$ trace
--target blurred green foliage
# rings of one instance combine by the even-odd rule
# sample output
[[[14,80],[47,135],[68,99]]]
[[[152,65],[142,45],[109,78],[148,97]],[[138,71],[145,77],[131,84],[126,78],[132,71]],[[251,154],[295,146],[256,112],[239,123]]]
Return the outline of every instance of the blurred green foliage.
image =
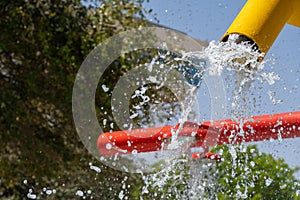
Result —
[[[115,0],[101,1],[99,8],[84,5],[80,0],[67,0],[63,1],[49,0],[16,0],[14,1],[0,1],[0,77],[1,90],[0,103],[0,143],[2,147],[0,151],[0,198],[7,199],[24,199],[30,190],[40,198],[46,197],[45,188],[55,188],[55,193],[50,196],[56,199],[73,199],[77,190],[87,191],[91,190],[89,197],[105,199],[113,199],[116,195],[126,174],[107,168],[89,156],[77,135],[73,124],[71,104],[72,87],[78,69],[87,54],[100,42],[115,34],[130,28],[138,27],[144,24],[144,11],[141,5],[142,1],[126,0]],[[89,168],[90,161],[100,167],[102,171],[99,175]],[[135,175],[130,175],[126,180],[134,184],[140,180]]]
[[[300,168],[292,168],[285,163],[283,159],[276,159],[271,155],[259,152],[255,145],[222,145],[211,150],[220,154],[222,158],[221,162],[193,160],[187,158],[182,161],[178,160],[174,166],[169,168],[166,172],[162,173],[158,171],[155,176],[148,176],[147,181],[151,184],[148,184],[147,191],[141,193],[144,199],[170,199],[168,200],[182,199],[251,199],[255,200],[260,199],[289,199],[293,200],[300,199],[299,190],[300,192],[300,182],[294,175]],[[165,180],[162,184],[158,185],[155,180]]]
[[[299,193],[300,187],[300,181],[294,177],[294,173],[300,169],[298,168],[291,168],[281,158],[275,159],[272,155],[259,152],[256,146],[253,145],[249,146],[242,145],[238,146],[220,146],[214,150],[217,151],[222,152],[223,162],[217,163],[216,172],[217,190],[215,195],[219,199],[230,199],[234,198],[241,199],[245,198],[250,199],[300,199],[300,196],[295,194]]]

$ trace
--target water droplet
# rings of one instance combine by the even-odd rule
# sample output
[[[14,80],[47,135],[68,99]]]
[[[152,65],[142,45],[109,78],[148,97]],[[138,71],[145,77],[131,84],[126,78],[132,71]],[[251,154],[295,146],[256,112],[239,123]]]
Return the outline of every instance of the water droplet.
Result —
[[[106,144],[106,149],[110,150],[112,147],[113,146],[109,143]]]
[[[34,191],[31,189],[29,189],[27,196],[27,198],[32,199],[36,199],[37,197],[37,195],[32,193]]]
[[[137,154],[138,152],[138,151],[134,149],[133,151],[132,149],[132,154]]]
[[[138,113],[135,113],[129,116],[131,117],[128,118],[132,119],[138,116]]]
[[[77,190],[75,194],[76,195],[82,197],[84,196],[84,192],[80,190]]]
[[[109,90],[109,88],[105,85],[103,83],[102,88],[104,92],[108,92]]]
[[[52,194],[52,190],[46,190],[46,192],[44,192],[48,195],[51,195]]]
[[[273,179],[269,178],[265,180],[265,184],[267,187],[270,186],[273,181]]]
[[[96,171],[94,172],[100,173],[101,172],[101,168],[98,167],[93,165],[90,165],[90,169]]]

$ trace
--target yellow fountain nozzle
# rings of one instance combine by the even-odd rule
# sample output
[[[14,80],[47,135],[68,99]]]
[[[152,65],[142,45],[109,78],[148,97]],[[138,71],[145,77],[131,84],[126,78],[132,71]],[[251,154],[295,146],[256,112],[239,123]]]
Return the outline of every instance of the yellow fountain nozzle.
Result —
[[[282,29],[289,19],[294,23],[294,16],[293,14],[295,10],[296,4],[295,2],[300,0],[248,0],[225,34],[222,38],[222,41],[226,41],[226,40],[230,34],[239,34],[245,36],[255,43],[258,47],[261,52],[267,53],[269,49],[272,45],[276,39]],[[295,16],[298,20],[298,11]],[[300,6],[298,10],[300,13]],[[300,18],[298,21],[300,22]]]

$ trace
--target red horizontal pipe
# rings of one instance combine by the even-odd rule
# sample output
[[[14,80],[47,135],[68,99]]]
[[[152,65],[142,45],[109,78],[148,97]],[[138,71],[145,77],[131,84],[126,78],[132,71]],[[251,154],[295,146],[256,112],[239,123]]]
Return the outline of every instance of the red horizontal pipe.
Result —
[[[98,148],[101,154],[106,156],[110,155],[119,154],[123,154],[134,153],[135,151],[140,152],[146,152],[157,151],[161,149],[163,141],[168,138],[172,136],[171,130],[173,126],[166,126],[162,127],[148,128],[141,129],[137,129],[129,131],[121,131],[109,132],[101,134],[98,139]]]
[[[224,120],[219,120],[212,122],[195,123],[186,121],[178,134],[180,136],[195,136],[197,140],[190,147],[211,146],[225,144],[235,144],[243,142],[251,142],[268,140],[272,139],[277,140],[281,138],[289,138],[300,137],[300,111],[297,112],[293,112],[269,115],[255,116],[241,124],[245,119],[241,119],[237,122],[230,119]],[[172,137],[172,132],[179,128],[180,124],[177,124],[175,127],[167,126],[152,128],[137,129],[129,131],[120,131],[103,133],[99,136],[97,144],[101,155],[108,156],[116,154],[126,154],[140,152],[148,152],[162,150],[165,141]]]

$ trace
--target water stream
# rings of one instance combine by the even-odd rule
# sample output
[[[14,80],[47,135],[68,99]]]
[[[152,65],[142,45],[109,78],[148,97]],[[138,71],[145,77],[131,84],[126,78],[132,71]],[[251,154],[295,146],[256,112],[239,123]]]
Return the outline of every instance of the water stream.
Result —
[[[228,111],[227,115],[231,118],[236,120],[242,117],[246,117],[244,121],[237,121],[242,125],[246,121],[251,119],[250,115],[253,109],[258,109],[259,100],[249,101],[249,97],[253,99],[255,95],[262,95],[257,91],[251,94],[251,88],[257,81],[259,86],[255,85],[254,89],[266,83],[270,85],[274,84],[280,77],[273,73],[268,73],[264,71],[265,63],[257,61],[264,55],[253,50],[251,46],[247,44],[237,44],[234,42],[235,36],[232,36],[227,43],[211,42],[204,52],[189,52],[183,57],[186,59],[186,55],[191,56],[196,57],[200,60],[206,59],[210,63],[209,67],[204,69],[208,75],[215,75],[224,77],[226,87],[228,96]],[[214,176],[218,172],[214,172],[216,163],[210,160],[201,159],[195,160],[191,159],[188,154],[183,154],[180,158],[174,159],[169,161],[165,168],[156,172],[148,174],[143,174],[144,186],[142,190],[142,194],[146,194],[155,189],[158,199],[209,199],[214,198],[214,194],[218,189],[214,180]],[[187,99],[182,108],[182,118],[178,121],[182,123],[188,119],[197,92],[201,92],[200,84],[187,91]],[[239,169],[239,159],[236,152],[246,152],[246,144],[242,144],[235,146],[229,146],[229,151],[231,155],[232,168],[231,173],[232,178],[236,176],[235,170]],[[178,141],[178,133],[181,127],[173,133],[170,148],[179,148]],[[249,186],[244,186],[246,189],[244,192],[238,192],[240,198],[247,198],[247,187]],[[240,134],[244,134],[242,130]]]

